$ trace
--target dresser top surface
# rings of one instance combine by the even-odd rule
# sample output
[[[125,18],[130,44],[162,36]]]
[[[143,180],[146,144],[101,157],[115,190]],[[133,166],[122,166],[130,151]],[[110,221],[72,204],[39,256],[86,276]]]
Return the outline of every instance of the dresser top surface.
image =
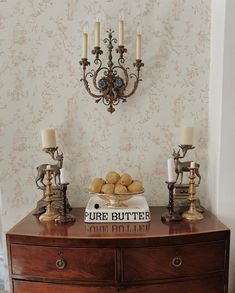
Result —
[[[228,233],[229,229],[218,220],[213,214],[208,211],[204,211],[204,219],[199,221],[190,221],[184,220],[180,222],[172,222],[168,224],[161,223],[161,215],[166,211],[166,207],[150,207],[151,218],[151,222],[141,223],[98,223],[96,224],[84,223],[84,208],[74,208],[71,212],[76,218],[76,222],[72,224],[54,224],[54,222],[41,223],[32,213],[28,215],[17,224],[7,233],[7,237],[29,237],[37,238],[37,237],[54,239],[52,238],[81,239],[118,239],[163,238],[190,235],[207,235],[215,232]]]

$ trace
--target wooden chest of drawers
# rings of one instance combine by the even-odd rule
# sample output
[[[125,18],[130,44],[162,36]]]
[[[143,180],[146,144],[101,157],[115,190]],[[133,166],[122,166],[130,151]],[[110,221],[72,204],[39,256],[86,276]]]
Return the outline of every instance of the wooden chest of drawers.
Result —
[[[161,223],[160,217],[165,208],[151,207],[151,223],[101,224],[87,224],[83,222],[84,209],[74,209],[73,213],[78,220],[72,225],[56,225],[52,223],[42,224],[31,213],[7,233],[7,240],[9,260],[10,275],[12,282],[12,293],[74,293],[80,292],[92,293],[96,292],[109,293],[117,292],[138,293],[156,292],[161,293],[170,292],[189,293],[218,293],[227,292],[228,280],[229,245],[230,231],[209,212],[205,212],[205,219],[198,222],[183,221],[179,223],[172,223],[168,225]]]

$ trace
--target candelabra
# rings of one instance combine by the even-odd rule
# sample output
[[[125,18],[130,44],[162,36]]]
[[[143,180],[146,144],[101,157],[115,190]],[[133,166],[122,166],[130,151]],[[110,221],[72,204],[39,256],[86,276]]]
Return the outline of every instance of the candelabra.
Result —
[[[98,66],[96,70],[92,69],[92,70],[86,73],[86,69],[90,64],[87,58],[81,58],[80,64],[83,69],[83,75],[82,80],[86,89],[89,94],[94,98],[96,103],[102,101],[104,105],[108,106],[108,112],[113,113],[115,110],[114,106],[118,105],[120,101],[126,102],[127,98],[134,94],[138,86],[140,80],[140,69],[144,64],[141,59],[137,59],[133,65],[137,68],[137,73],[132,73],[128,74],[129,67],[124,67],[125,60],[123,56],[128,51],[123,45],[119,45],[115,52],[119,54],[118,63],[116,66],[113,62],[113,44],[117,43],[117,39],[113,38],[114,31],[110,29],[107,31],[108,37],[103,40],[107,45],[108,51],[108,58],[107,67],[103,65],[101,60],[99,56],[103,54],[103,52],[99,46],[95,46],[91,53],[95,56],[94,63]],[[130,79],[134,78],[134,82],[133,89],[128,93],[125,93]],[[88,81],[88,77],[92,78],[92,83],[95,89],[99,93],[93,93],[91,89]],[[122,72],[124,77],[120,77],[118,73],[119,71]]]

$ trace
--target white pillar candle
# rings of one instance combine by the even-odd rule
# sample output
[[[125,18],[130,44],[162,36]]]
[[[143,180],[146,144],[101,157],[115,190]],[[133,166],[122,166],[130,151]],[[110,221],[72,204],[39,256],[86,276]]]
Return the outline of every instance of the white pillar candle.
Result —
[[[123,46],[124,44],[124,22],[125,21],[121,20],[119,22],[119,46]]]
[[[174,162],[173,158],[169,158],[167,161],[168,171],[168,182],[173,182],[175,181],[174,166]]]
[[[180,144],[183,145],[193,145],[194,137],[194,131],[193,127],[182,127],[180,131]]]
[[[141,60],[141,40],[142,36],[141,33],[138,32],[136,38],[136,60]]]
[[[42,131],[41,129],[42,146],[42,148],[52,148],[56,147],[56,138],[55,129],[43,129]]]
[[[195,168],[195,162],[193,160],[190,164],[190,168]]]
[[[61,184],[66,183],[66,181],[65,178],[66,180],[65,175],[65,170],[66,169],[62,168],[60,170],[60,178]]]
[[[95,25],[95,47],[100,47],[100,21],[98,17],[97,17]]]

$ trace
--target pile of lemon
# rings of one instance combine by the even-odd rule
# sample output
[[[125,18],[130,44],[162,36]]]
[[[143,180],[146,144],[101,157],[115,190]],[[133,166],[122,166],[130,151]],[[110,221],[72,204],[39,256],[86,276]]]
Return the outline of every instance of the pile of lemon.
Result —
[[[91,183],[89,187],[89,191],[95,193],[101,193],[110,195],[115,194],[119,194],[136,193],[143,192],[144,189],[141,181],[139,180],[133,180],[131,176],[127,173],[125,173],[121,175],[118,173],[114,171],[109,171],[106,175],[105,179],[101,178],[95,178]]]

